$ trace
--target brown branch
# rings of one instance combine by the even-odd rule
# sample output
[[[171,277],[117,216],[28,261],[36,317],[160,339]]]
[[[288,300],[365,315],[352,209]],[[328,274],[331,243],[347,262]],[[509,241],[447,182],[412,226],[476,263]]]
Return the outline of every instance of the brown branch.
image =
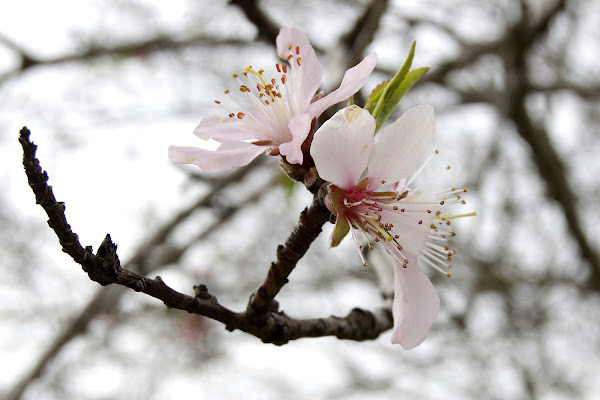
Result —
[[[381,19],[385,13],[388,5],[388,0],[373,0],[365,9],[360,17],[355,23],[353,29],[344,35],[340,40],[343,45],[348,51],[345,58],[346,64],[346,68],[352,67],[360,62],[366,49],[372,41],[379,27]]]
[[[297,263],[304,255],[312,243],[322,231],[322,226],[330,219],[330,213],[323,203],[323,199],[317,194],[314,198],[312,205],[304,210],[301,214],[298,224],[283,245],[278,246],[277,253],[277,259],[271,266],[265,280],[251,298],[247,308],[248,315],[252,318],[257,318],[264,317],[270,309],[277,309],[277,305],[272,302],[281,289],[288,281],[288,277],[295,267]]]
[[[21,59],[20,65],[16,68],[7,72],[0,76],[0,84],[12,77],[31,68],[44,65],[53,65],[71,62],[84,61],[105,56],[123,56],[142,55],[153,52],[164,50],[175,50],[192,46],[239,45],[247,44],[247,42],[234,39],[212,40],[204,34],[200,34],[182,39],[174,39],[167,36],[158,36],[146,40],[113,46],[104,46],[97,44],[92,44],[84,51],[57,57],[44,59],[36,57],[22,49],[15,43],[9,39],[4,37],[0,37],[0,41],[16,53]]]
[[[373,339],[393,325],[390,310],[380,310],[374,313],[355,309],[345,318],[334,317],[311,319],[294,319],[275,309],[264,311],[262,305],[272,307],[274,297],[285,283],[289,274],[320,231],[329,213],[318,199],[301,215],[299,224],[283,246],[278,249],[278,259],[273,265],[264,284],[264,294],[255,295],[257,307],[251,307],[252,311],[237,313],[219,304],[216,298],[209,293],[205,285],[197,285],[194,297],[178,292],[167,286],[160,277],[152,279],[123,268],[116,252],[117,247],[107,235],[95,255],[90,246],[83,248],[67,221],[64,212],[64,204],[56,201],[51,186],[47,185],[48,178],[35,156],[37,146],[29,140],[30,130],[23,128],[19,139],[24,151],[23,163],[29,183],[36,197],[36,202],[43,207],[49,218],[48,224],[55,232],[64,251],[80,264],[91,279],[103,285],[115,283],[149,295],[162,301],[167,307],[178,309],[208,317],[224,324],[228,330],[238,329],[251,334],[266,342],[282,345],[289,341],[303,337],[335,336],[339,338],[359,341]]]
[[[258,39],[259,39],[268,43],[274,43],[279,32],[280,27],[268,16],[263,11],[256,0],[230,0],[229,4],[237,6],[245,14],[247,19],[258,29]]]
[[[579,221],[579,216],[577,210],[577,198],[568,180],[566,168],[562,160],[552,145],[545,128],[535,125],[532,120],[527,109],[526,101],[530,92],[534,91],[528,81],[526,72],[527,64],[527,52],[531,46],[545,34],[552,18],[565,7],[565,1],[558,1],[554,6],[542,19],[532,26],[529,26],[525,17],[513,33],[512,41],[516,43],[513,64],[508,66],[512,69],[512,77],[514,81],[509,98],[512,100],[507,113],[515,123],[519,134],[531,148],[533,159],[540,175],[546,184],[549,195],[561,205],[571,234],[578,244],[582,258],[591,264],[591,275],[588,281],[593,288],[600,289],[600,257],[589,241]]]
[[[200,198],[191,205],[177,213],[173,218],[158,229],[139,247],[131,258],[126,264],[126,268],[143,274],[147,274],[165,265],[177,262],[192,244],[198,243],[216,231],[248,204],[258,199],[273,182],[268,182],[248,197],[241,200],[239,204],[227,207],[219,213],[221,217],[205,227],[203,231],[189,240],[187,244],[179,246],[167,244],[167,239],[174,230],[197,210],[211,206],[215,198],[219,196],[226,187],[241,180],[258,166],[262,165],[264,158],[255,161],[247,167],[210,181],[210,192]],[[13,387],[6,396],[6,400],[19,400],[28,386],[41,375],[46,366],[59,354],[63,347],[76,337],[85,332],[90,322],[94,320],[97,315],[113,312],[120,300],[126,289],[120,286],[109,286],[103,290],[99,291],[55,339],[33,366]]]

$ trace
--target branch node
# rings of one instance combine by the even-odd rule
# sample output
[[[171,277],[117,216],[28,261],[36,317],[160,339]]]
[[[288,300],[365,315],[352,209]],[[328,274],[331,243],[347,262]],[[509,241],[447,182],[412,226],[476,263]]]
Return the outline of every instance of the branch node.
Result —
[[[194,289],[195,294],[195,298],[199,299],[203,301],[208,302],[212,304],[216,304],[217,300],[215,296],[209,293],[208,290],[207,286],[204,284],[200,284],[198,285],[193,287]]]
[[[89,266],[84,268],[92,280],[93,280],[104,286],[118,281],[118,276],[121,270],[120,261],[116,252],[117,246],[111,239],[110,234],[107,234],[97,251],[96,255],[97,257],[95,265],[91,268]]]
[[[132,288],[134,291],[141,292],[145,291],[146,289],[145,277],[142,277],[142,278],[136,281],[134,286]]]

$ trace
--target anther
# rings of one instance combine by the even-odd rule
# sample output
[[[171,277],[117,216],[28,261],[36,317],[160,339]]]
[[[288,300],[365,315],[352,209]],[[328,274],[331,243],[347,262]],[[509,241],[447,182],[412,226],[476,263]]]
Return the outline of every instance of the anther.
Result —
[[[221,104],[222,103],[218,100],[213,101],[217,104]]]
[[[419,220],[418,223],[420,225],[424,222],[421,220]]]
[[[297,45],[295,50],[297,55],[298,53],[299,55],[299,46]]]
[[[238,119],[242,119],[245,115],[244,113],[240,112],[238,112],[237,117]]]

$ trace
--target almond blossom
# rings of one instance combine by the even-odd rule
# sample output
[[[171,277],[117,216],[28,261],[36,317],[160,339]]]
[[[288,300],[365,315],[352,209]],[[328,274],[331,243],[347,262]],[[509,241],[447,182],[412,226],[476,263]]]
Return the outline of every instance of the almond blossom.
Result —
[[[408,350],[424,342],[439,311],[440,299],[431,282],[421,270],[418,259],[450,276],[448,270],[453,252],[446,244],[454,233],[447,230],[450,220],[461,215],[443,215],[436,208],[443,204],[464,203],[459,194],[467,189],[457,190],[453,188],[434,194],[422,194],[409,186],[416,175],[415,168],[427,149],[434,135],[435,127],[433,106],[420,105],[410,109],[392,124],[383,129],[378,142],[374,141],[376,122],[369,112],[356,106],[348,107],[338,112],[315,133],[310,151],[320,177],[330,182],[325,200],[328,208],[337,218],[331,241],[332,247],[336,247],[347,233],[351,232],[365,266],[355,229],[366,236],[369,247],[373,248],[368,236],[381,243],[393,259],[394,273],[394,299],[392,308],[394,321],[392,343],[398,343]]]
[[[346,71],[340,87],[326,96],[317,99],[316,94],[321,82],[322,69],[315,52],[305,35],[295,28],[282,28],[276,40],[277,54],[290,64],[276,64],[277,77],[266,77],[262,69],[256,70],[250,65],[245,68],[242,75],[234,74],[239,84],[239,91],[245,95],[252,108],[248,109],[232,96],[232,100],[236,107],[230,108],[218,101],[228,113],[227,118],[214,115],[202,120],[199,126],[195,128],[194,134],[204,140],[213,139],[221,144],[215,151],[187,146],[170,146],[168,153],[172,162],[177,164],[184,163],[195,164],[208,173],[224,171],[237,167],[246,165],[260,154],[266,151],[272,155],[281,154],[289,164],[302,164],[303,158],[301,146],[311,130],[312,121],[320,115],[329,107],[347,99],[358,91],[366,82],[376,63],[376,53],[370,54],[357,65]]]

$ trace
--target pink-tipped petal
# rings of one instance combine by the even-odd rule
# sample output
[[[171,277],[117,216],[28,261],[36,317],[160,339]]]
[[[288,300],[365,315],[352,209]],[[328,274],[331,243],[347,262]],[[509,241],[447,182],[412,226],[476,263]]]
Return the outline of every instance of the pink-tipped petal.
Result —
[[[296,28],[282,28],[276,39],[277,52],[281,59],[287,60],[290,55],[295,59],[301,57],[302,73],[302,85],[304,89],[303,98],[303,104],[308,105],[321,84],[322,72],[322,68],[314,50],[306,36]],[[295,52],[298,47],[298,54]]]
[[[438,294],[430,281],[422,272],[417,261],[416,257],[407,255],[409,262],[405,269],[399,261],[394,260],[394,283],[395,291],[392,312],[393,310],[394,326],[391,340],[393,344],[401,344],[403,348],[409,350],[421,344],[427,336],[431,326],[439,313],[440,303]]]
[[[215,151],[193,147],[185,146],[170,146],[168,150],[168,155],[172,163],[177,164],[194,164],[201,168],[204,172],[209,173],[220,172],[230,170],[234,168],[246,165],[270,147],[258,146],[244,142],[225,142]]]
[[[408,110],[392,124],[383,129],[380,140],[375,144],[368,163],[370,180],[368,188],[373,188],[382,181],[391,184],[411,175],[428,147],[435,133],[434,111],[432,105],[419,105]]]
[[[289,122],[288,127],[292,135],[292,141],[287,143],[281,144],[279,147],[280,154],[286,157],[287,162],[294,164],[302,164],[303,160],[303,155],[301,147],[303,143],[309,134],[312,122],[311,117],[305,113],[296,116]]]
[[[320,177],[346,190],[351,190],[358,182],[367,165],[369,155],[373,146],[373,136],[375,129],[375,121],[368,111],[356,106],[351,106],[338,111],[334,116],[323,124],[315,134],[311,147],[310,153],[313,158]]]
[[[194,130],[194,134],[202,139],[208,140],[212,139],[220,142],[242,140],[257,139],[262,140],[266,139],[265,135],[262,131],[250,127],[247,123],[236,117],[221,117],[216,115],[212,115],[203,119],[200,123]],[[244,116],[244,118],[260,118],[259,113],[254,110],[250,110],[251,115]]]
[[[376,53],[371,53],[355,66],[347,70],[344,76],[339,88],[330,93],[326,96],[316,101],[309,106],[307,111],[313,117],[318,117],[328,108],[333,105],[346,100],[361,89],[367,81],[376,64],[377,58]]]

